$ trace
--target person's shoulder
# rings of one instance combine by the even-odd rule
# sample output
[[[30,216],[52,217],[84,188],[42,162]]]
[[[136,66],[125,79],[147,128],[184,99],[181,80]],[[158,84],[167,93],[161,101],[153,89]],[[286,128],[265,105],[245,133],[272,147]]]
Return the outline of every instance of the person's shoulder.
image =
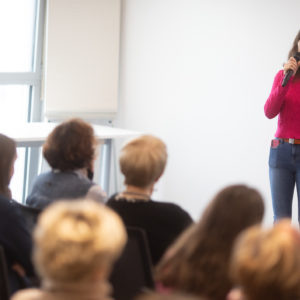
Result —
[[[163,201],[156,201],[152,200],[151,203],[156,206],[168,209],[181,210],[183,210],[183,208],[177,204],[173,202]]]
[[[181,216],[183,216],[191,220],[193,220],[192,219],[187,211],[185,210],[179,205],[175,203],[171,202],[153,201],[151,201],[152,205],[152,206],[156,206],[158,209],[166,211],[169,214],[173,213],[174,214]]]
[[[93,199],[99,202],[104,203],[107,198],[107,196],[106,194],[100,186],[101,185],[96,184],[92,184],[87,193],[86,197],[89,198]]]
[[[5,197],[7,196],[1,195],[0,196],[0,209],[1,213],[5,213],[7,215],[8,212],[10,214],[18,211],[18,204],[15,200]]]
[[[116,200],[116,198],[118,194],[119,193],[114,193],[116,194],[111,195],[108,199],[106,203],[108,206],[114,205],[114,204],[119,202],[120,201]]]
[[[42,290],[38,289],[33,289],[33,288],[31,289],[26,289],[16,292],[11,298],[11,300],[40,300],[44,299],[45,300],[49,298],[45,298],[45,294]]]
[[[51,171],[46,171],[48,172],[44,172],[40,174],[36,177],[34,182],[35,184],[38,183],[42,182],[46,180],[52,176],[53,172]]]

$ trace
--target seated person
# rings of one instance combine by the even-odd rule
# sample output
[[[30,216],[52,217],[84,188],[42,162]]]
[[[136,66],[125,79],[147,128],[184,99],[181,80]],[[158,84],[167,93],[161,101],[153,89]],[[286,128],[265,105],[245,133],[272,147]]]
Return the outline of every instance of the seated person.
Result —
[[[126,226],[132,226],[141,228],[145,230],[148,240],[153,264],[157,263],[166,249],[184,229],[193,222],[189,214],[177,205],[172,203],[153,201],[151,197],[155,184],[160,178],[164,171],[167,159],[167,153],[165,144],[159,139],[150,135],[146,135],[133,140],[123,147],[120,156],[120,168],[125,177],[125,191],[114,195],[108,200],[107,205],[116,211],[122,218]]]
[[[113,264],[120,254],[126,242],[126,232],[123,224],[119,216],[111,210],[103,205],[90,200],[75,201],[60,201],[55,203],[50,206],[41,214],[34,232],[34,241],[35,245],[34,250],[33,257],[36,268],[42,280],[42,285],[41,289],[29,289],[18,292],[13,296],[12,300],[91,300],[110,300],[111,287],[107,280]]]
[[[30,234],[26,229],[26,225],[16,202],[12,198],[11,192],[9,188],[9,185],[14,172],[14,164],[17,157],[16,149],[16,145],[14,141],[4,135],[0,134],[0,245],[3,247],[7,263],[8,271],[8,277],[10,293],[12,293],[21,288],[26,287],[26,276],[34,276],[34,270],[31,261],[32,240]]]
[[[245,299],[250,300],[283,300],[300,299],[300,231],[292,227],[289,220],[282,220],[277,223],[270,229],[264,229],[259,226],[252,227],[241,234],[236,242],[231,260],[231,275],[234,281],[240,288],[232,291],[227,298],[229,300],[241,300]]]
[[[133,300],[210,300],[200,297],[198,297],[187,294],[177,293],[172,293],[164,294],[153,292],[148,292],[146,293],[138,296]]]
[[[166,252],[164,256],[157,266],[155,274],[155,279],[157,283],[157,290],[162,292],[179,291],[214,300],[224,300],[232,287],[232,282],[229,276],[229,261],[234,242],[239,233],[248,227],[261,222],[263,217],[264,209],[264,205],[262,197],[256,190],[243,185],[233,185],[221,190],[209,204],[205,210],[199,222],[188,228]]]
[[[93,164],[95,157],[96,142],[93,129],[89,124],[79,119],[72,119],[59,125],[51,132],[43,146],[43,153],[44,157],[52,169],[51,171],[39,175],[34,182],[32,190],[26,201],[27,205],[42,209],[54,201],[61,199],[72,199],[84,197],[92,198],[103,203],[106,196],[99,186],[92,181]]]

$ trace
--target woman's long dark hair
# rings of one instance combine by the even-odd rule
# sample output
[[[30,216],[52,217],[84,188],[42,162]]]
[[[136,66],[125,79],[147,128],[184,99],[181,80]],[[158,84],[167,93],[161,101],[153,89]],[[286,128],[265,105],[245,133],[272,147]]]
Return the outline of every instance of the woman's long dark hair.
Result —
[[[243,230],[250,226],[262,221],[264,210],[264,204],[261,196],[256,190],[243,185],[234,185],[221,190],[215,197],[206,209],[200,221],[185,231],[174,244],[170,247],[157,267],[155,276],[156,280],[167,287],[215,300],[224,300],[227,294],[232,287],[232,283],[229,277],[229,260],[234,241],[238,234]]]
[[[7,197],[11,198],[11,192],[9,188],[10,178],[11,180],[10,171],[11,173],[12,164],[14,163],[14,159],[16,155],[16,145],[14,141],[10,138],[2,134],[0,134],[0,194],[4,195]]]
[[[300,31],[299,29],[298,33],[295,38],[291,49],[290,50],[288,55],[288,59],[293,56],[298,52],[298,43],[300,39]],[[296,71],[295,77],[300,78],[300,68],[298,68],[297,73]]]

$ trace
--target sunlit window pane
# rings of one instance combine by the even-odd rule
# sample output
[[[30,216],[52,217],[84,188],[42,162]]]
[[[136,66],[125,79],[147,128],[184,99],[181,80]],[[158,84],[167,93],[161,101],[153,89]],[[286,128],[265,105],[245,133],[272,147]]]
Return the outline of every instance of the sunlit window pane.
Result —
[[[24,165],[25,159],[25,148],[17,148],[17,159],[14,167],[15,171],[10,184],[10,188],[12,193],[12,198],[18,202],[22,202],[23,189],[24,183],[24,173],[25,163]]]
[[[34,39],[34,30],[35,14],[36,0],[0,0],[0,35],[1,39],[0,56],[0,72],[27,72],[32,70],[32,63]]]
[[[29,107],[30,91],[30,86],[22,85],[0,85],[0,101],[2,109],[0,111],[0,124],[14,126],[14,124],[27,122],[28,111]],[[15,172],[11,182],[10,186],[12,193],[13,198],[18,201],[22,201],[24,174],[25,148],[18,148],[17,151],[18,157],[15,164]]]
[[[27,122],[28,111],[29,107],[30,86],[22,85],[0,85],[0,101],[1,105],[0,114],[0,124],[10,124],[23,123]]]

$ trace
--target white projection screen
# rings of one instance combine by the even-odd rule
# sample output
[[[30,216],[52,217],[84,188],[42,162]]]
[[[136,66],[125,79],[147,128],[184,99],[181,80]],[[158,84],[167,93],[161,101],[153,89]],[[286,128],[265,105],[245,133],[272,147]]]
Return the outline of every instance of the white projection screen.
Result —
[[[120,0],[48,0],[47,12],[45,64],[45,116],[49,119],[55,119],[71,117],[96,118],[112,118],[117,111],[118,99],[119,55],[120,27]]]

